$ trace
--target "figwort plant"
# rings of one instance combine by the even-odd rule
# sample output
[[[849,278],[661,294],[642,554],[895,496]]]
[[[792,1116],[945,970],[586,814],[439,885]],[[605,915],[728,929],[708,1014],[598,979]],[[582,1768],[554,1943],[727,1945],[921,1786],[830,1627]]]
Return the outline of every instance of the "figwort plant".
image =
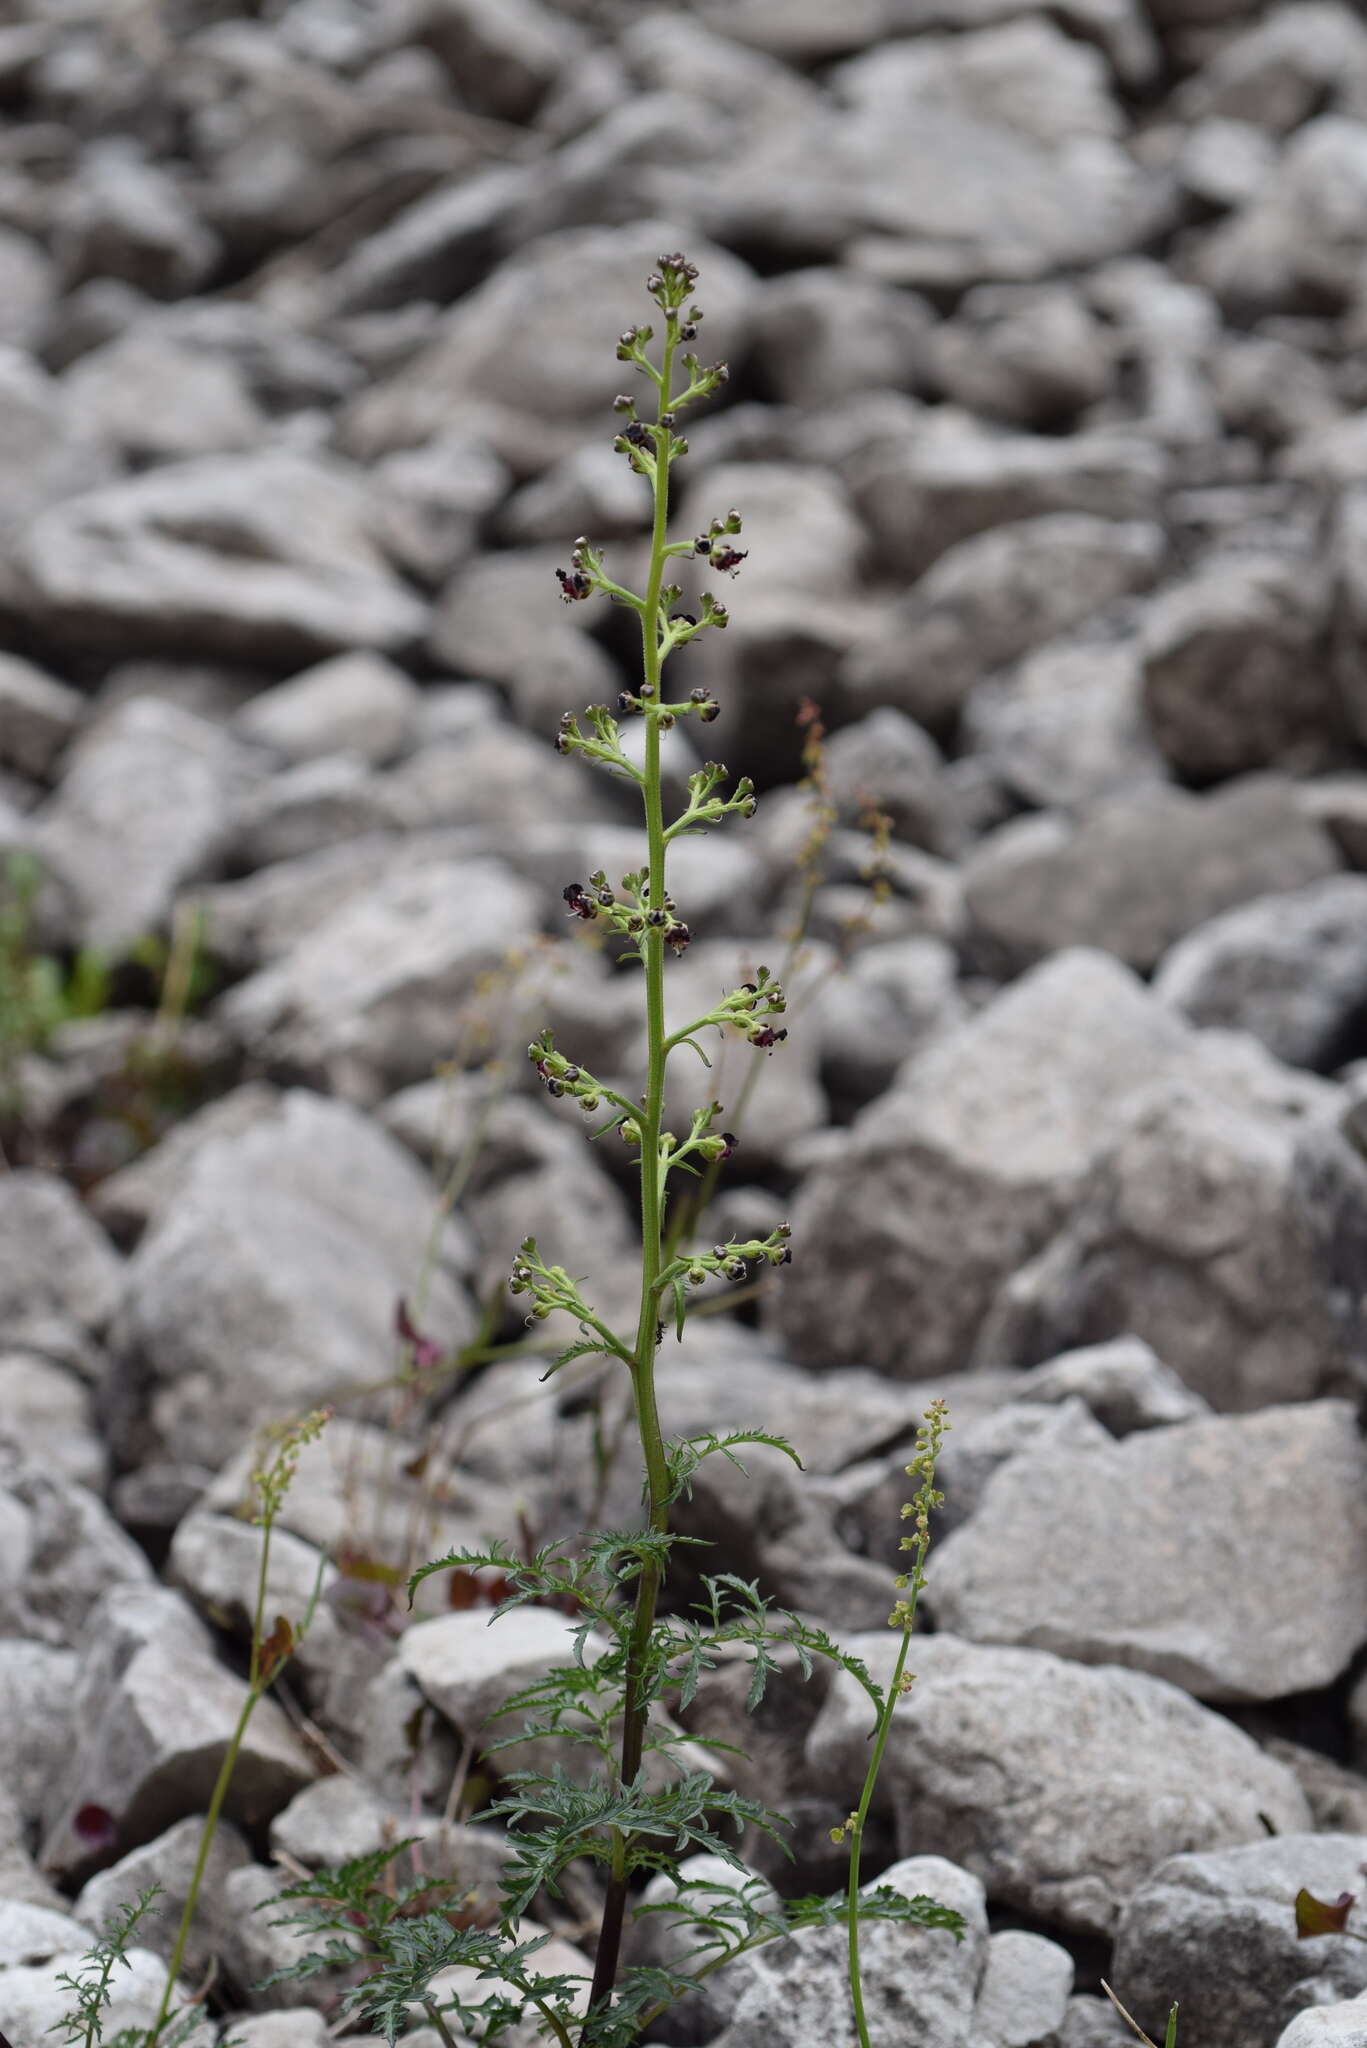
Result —
[[[847,1895],[775,1902],[770,1888],[741,1865],[732,1840],[755,1828],[781,1840],[784,1818],[721,1784],[664,1709],[687,1710],[705,1673],[732,1650],[751,1660],[750,1707],[757,1705],[782,1648],[807,1672],[818,1655],[849,1669],[872,1699],[882,1749],[896,1685],[885,1695],[862,1665],[821,1630],[769,1606],[757,1587],[726,1571],[702,1578],[698,1605],[680,1615],[661,1602],[673,1548],[670,1514],[705,1458],[761,1443],[799,1460],[785,1440],[764,1429],[667,1439],[658,1412],[655,1369],[668,1324],[682,1339],[691,1291],[716,1276],[733,1281],[788,1263],[790,1229],[695,1250],[668,1214],[672,1176],[708,1173],[736,1148],[716,1101],[694,1111],[681,1132],[665,1127],[668,1062],[686,1047],[710,1067],[702,1033],[735,1034],[767,1056],[786,1038],[784,987],[764,967],[678,1030],[666,1028],[665,967],[691,943],[690,927],[667,887],[667,854],[675,840],[754,812],[753,784],[710,761],[689,778],[686,805],[667,819],[661,780],[661,738],[682,719],[711,724],[721,707],[705,687],[671,699],[662,685],[668,659],[704,632],[726,627],[727,611],[709,592],[690,614],[667,568],[678,557],[731,577],[743,562],[740,515],[729,510],[689,539],[667,539],[670,470],[686,450],[678,416],[724,382],[725,365],[703,366],[691,349],[702,313],[691,301],[697,271],[682,255],[664,255],[647,284],[663,328],[656,357],[648,325],[621,334],[616,356],[644,379],[653,418],[641,418],[632,395],[614,401],[623,425],[614,444],[653,493],[652,538],[644,593],[617,584],[587,538],[575,542],[570,567],[557,572],[566,603],[604,595],[636,617],[642,643],[639,687],[560,722],[557,750],[595,762],[639,792],[645,821],[645,865],[613,884],[601,870],[563,889],[567,914],[605,931],[642,970],[647,1055],[644,1093],[636,1100],[616,1091],[541,1031],[528,1050],[547,1093],[603,1117],[592,1137],[615,1133],[638,1156],[642,1278],[635,1331],[615,1330],[530,1237],[519,1248],[509,1284],[528,1304],[528,1328],[565,1313],[579,1331],[548,1369],[594,1354],[617,1362],[629,1376],[643,1488],[641,1526],[596,1532],[518,1557],[505,1548],[455,1552],[416,1571],[408,1593],[436,1571],[496,1574],[502,1611],[535,1602],[572,1616],[570,1659],[503,1705],[518,1731],[484,1746],[491,1755],[535,1737],[588,1748],[594,1769],[512,1770],[486,1815],[504,1823],[511,1847],[497,1925],[479,1925],[455,1879],[396,1884],[393,1862],[408,1843],[304,1880],[281,1895],[296,1907],[289,1920],[334,1936],[288,1974],[349,1966],[340,2002],[394,2039],[419,2014],[451,2045],[457,2029],[484,2043],[524,2018],[565,2048],[629,2048],[663,2010],[723,1963],[796,1929],[879,1915],[960,1934],[959,1916],[929,1899],[860,1888],[855,1862]],[[689,1967],[620,1967],[625,1920],[637,1885],[704,1849],[737,1866],[736,1886],[692,1886],[663,1908],[694,1944]],[[599,1869],[602,1901],[592,1980],[540,1974],[521,1920],[537,1900],[557,1897],[572,1865]],[[938,1417],[917,1446],[923,1488],[911,1601],[899,1601],[891,1622],[909,1630],[924,1549]],[[641,718],[644,742],[634,756],[622,745],[621,720]],[[455,1992],[432,1980],[461,1965]],[[354,1982],[358,1942],[366,1975]]]

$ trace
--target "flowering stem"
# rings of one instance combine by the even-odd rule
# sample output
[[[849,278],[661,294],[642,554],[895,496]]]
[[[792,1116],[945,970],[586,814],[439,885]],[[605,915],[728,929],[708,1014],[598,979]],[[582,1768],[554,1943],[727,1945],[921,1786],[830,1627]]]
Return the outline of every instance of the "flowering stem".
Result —
[[[654,1383],[659,1318],[658,1285],[662,1261],[664,1199],[659,1162],[667,1056],[663,976],[665,944],[663,925],[647,924],[641,948],[645,973],[648,1067],[644,1105],[639,1113],[642,1281],[632,1380],[635,1414],[644,1467],[650,1529],[663,1534],[669,1521],[668,1470]],[[643,685],[646,725],[642,791],[648,843],[648,909],[664,914],[666,847],[661,779],[660,685],[661,597],[666,559],[670,428],[662,425],[657,432],[653,482],[653,526],[649,578],[641,614]],[[644,1683],[646,1657],[662,1579],[661,1566],[647,1561],[639,1576],[628,1653],[619,1772],[621,1784],[630,1784],[640,1769],[649,1704]],[[613,1830],[609,1879],[596,1953],[589,2011],[609,1996],[616,1981],[628,1888],[627,1842],[621,1830]],[[669,414],[678,325],[672,316],[668,321],[658,388],[657,420]]]
[[[929,1516],[944,1498],[934,1488],[935,1468],[943,1436],[949,1427],[945,1403],[935,1399],[925,1413],[912,1461],[905,1468],[909,1476],[921,1479],[914,1499],[901,1510],[913,1523],[913,1534],[902,1539],[901,1549],[912,1552],[911,1569],[896,1581],[901,1596],[896,1602],[888,1622],[901,1630],[901,1640],[892,1675],[879,1708],[872,1751],[857,1808],[843,1827],[834,1831],[835,1839],[851,1838],[846,1900],[848,1976],[853,2014],[860,2048],[871,2048],[864,2006],[860,1960],[860,1859],[863,1832],[877,1783],[897,1704],[912,1683],[905,1670],[930,1542]]]

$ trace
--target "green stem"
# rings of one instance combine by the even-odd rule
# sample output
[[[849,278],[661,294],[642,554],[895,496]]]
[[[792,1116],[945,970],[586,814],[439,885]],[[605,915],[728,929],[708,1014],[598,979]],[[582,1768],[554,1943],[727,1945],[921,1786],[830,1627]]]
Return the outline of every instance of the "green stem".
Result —
[[[893,1674],[879,1715],[874,1744],[851,1834],[846,1913],[848,1945],[848,1968],[852,2005],[860,2048],[871,2048],[864,2008],[859,1945],[860,1854],[863,1830],[878,1778],[900,1689],[911,1637],[911,1627],[909,1622],[904,1630]],[[915,1596],[914,1591],[910,1605],[914,1618]]]
[[[260,1671],[269,1558],[273,1519],[269,1515],[262,1525],[262,1538],[253,1621],[249,1685],[237,1723],[222,1758],[200,1836],[198,1851],[187,1896],[184,1903],[156,2020],[148,2035],[146,2048],[156,2048],[168,2019],[217,1826],[250,1719],[265,1689]]]
[[[250,1718],[261,1696],[261,1691],[253,1687],[248,1690],[234,1731],[222,1759],[200,1837],[199,1849],[167,1973],[160,2006],[154,2023],[147,2037],[147,2048],[156,2048],[169,2017],[171,2001],[179,1978],[189,1934],[221,1812]]]
[[[643,1461],[651,1530],[664,1533],[668,1520],[668,1469],[654,1386],[664,1207],[659,1158],[667,1057],[664,993],[664,939],[661,927],[649,925],[644,936],[648,1069],[644,1105],[639,1115],[642,1254],[641,1302],[632,1373],[634,1404]],[[648,1647],[662,1580],[661,1567],[652,1563],[641,1570],[628,1649],[619,1782],[631,1784],[640,1769],[649,1704],[645,1680]],[[669,464],[669,428],[657,433],[654,472],[654,507],[649,577],[641,614],[644,701],[658,706],[661,688],[660,609],[666,559]],[[595,1959],[588,2014],[609,1998],[616,1981],[628,1890],[627,1842],[621,1830],[613,1830],[608,1884]],[[643,783],[649,873],[648,909],[664,910],[666,847],[661,780],[661,734],[658,713],[647,707]],[[658,386],[658,416],[669,413],[678,322],[668,321]]]

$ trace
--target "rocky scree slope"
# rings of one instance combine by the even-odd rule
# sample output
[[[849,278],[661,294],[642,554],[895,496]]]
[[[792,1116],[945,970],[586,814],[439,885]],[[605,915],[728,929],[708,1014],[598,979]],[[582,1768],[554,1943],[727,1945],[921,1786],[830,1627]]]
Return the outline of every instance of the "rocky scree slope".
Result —
[[[903,1463],[927,1397],[946,1392],[955,1417],[916,1688],[897,1726],[865,1866],[959,1907],[965,1942],[881,1927],[867,1941],[874,2032],[936,2048],[1094,2048],[1129,2037],[1097,1993],[1104,1972],[1153,2032],[1176,1996],[1194,2048],[1299,2048],[1367,2039],[1367,1967],[1358,1944],[1294,1939],[1293,1893],[1354,1891],[1367,1853],[1367,1477],[1360,1429],[1367,1210],[1367,23],[1346,3],[1230,0],[746,0],[644,9],[612,0],[300,0],[145,7],[18,0],[0,33],[0,914],[6,919],[0,1270],[0,2028],[21,2048],[61,2013],[56,1977],[120,1900],[166,1887],[111,2023],[149,2018],[217,1760],[237,1710],[258,1536],[238,1515],[262,1422],[328,1399],[342,1411],[301,1465],[273,1562],[272,1603],[299,1612],[325,1555],[325,1605],[286,1690],[253,1721],[187,1973],[218,1972],[202,2036],[321,2045],[328,2015],[252,1986],[292,1950],[253,1908],[281,1879],[415,1828],[486,1894],[503,1853],[492,1831],[439,1830],[455,1759],[564,1634],[555,1615],[393,1614],[355,1565],[575,1526],[592,1495],[593,1406],[615,1415],[620,1387],[562,1380],[535,1400],[524,1362],[405,1406],[362,1393],[395,1367],[394,1304],[418,1285],[434,1342],[463,1345],[527,1230],[628,1312],[630,1176],[529,1092],[519,1046],[543,1022],[628,1076],[640,1042],[631,983],[563,934],[564,882],[635,859],[631,817],[550,744],[561,709],[613,697],[631,674],[613,619],[559,606],[552,571],[582,530],[639,559],[646,503],[610,447],[613,347],[659,249],[683,245],[702,269],[708,348],[733,364],[725,401],[696,423],[681,528],[736,503],[751,549],[727,634],[685,657],[724,705],[716,749],[763,792],[752,828],[678,847],[674,883],[700,938],[673,970],[679,1008],[782,947],[811,818],[798,714],[820,704],[834,812],[783,1057],[765,1066],[711,1234],[795,1220],[796,1264],[754,1310],[697,1321],[664,1390],[675,1428],[782,1421],[809,1463],[704,1472],[686,1517],[741,1572],[884,1657]],[[696,1729],[747,1743],[754,1785],[793,1814],[798,1884],[841,1882],[828,1838],[862,1769],[864,1724],[843,1686],[781,1684],[752,1723],[725,1668],[698,1693]],[[725,1973],[675,2019],[676,2039],[744,2048],[809,2020],[847,2040],[834,1943],[819,1935]],[[63,1019],[19,997],[40,955],[68,978]],[[865,883],[869,801],[891,820],[881,901]],[[635,1486],[616,1471],[603,1513],[630,1515]]]

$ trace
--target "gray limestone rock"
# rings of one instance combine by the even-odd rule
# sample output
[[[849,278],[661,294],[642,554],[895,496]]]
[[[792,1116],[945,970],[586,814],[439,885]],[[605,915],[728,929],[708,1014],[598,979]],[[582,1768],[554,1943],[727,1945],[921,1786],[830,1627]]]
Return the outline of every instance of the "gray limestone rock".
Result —
[[[873,532],[884,567],[901,581],[921,576],[949,549],[989,529],[1062,513],[1121,521],[1146,521],[1155,516],[1166,467],[1163,455],[1148,438],[1107,433],[1048,436],[993,434],[952,413],[943,424],[912,430],[866,449],[850,467],[854,502]]]
[[[1236,1411],[1343,1390],[1360,1375],[1364,1339],[1358,1316],[1357,1253],[1367,1211],[1367,1169],[1332,1121],[1342,1101],[1276,1100],[1248,1090],[1213,1031],[1195,1040],[1189,1070],[1140,1090],[1099,1151],[1087,1192],[1056,1237],[1006,1281],[978,1334],[982,1360],[1045,1361],[1064,1349],[1132,1333],[1145,1339],[1193,1391],[1221,1410]],[[1230,1035],[1229,1048],[1255,1047],[1256,1041]]]
[[[968,758],[986,766],[1000,783],[1027,806],[1082,814],[1101,801],[1168,778],[1167,768],[1146,724],[1142,696],[1142,671],[1136,639],[1089,638],[1084,635],[1038,647],[1011,670],[974,687],[963,706],[962,735],[971,752]]]
[[[1335,873],[1340,863],[1328,834],[1305,816],[1290,782],[1271,776],[1246,778],[1203,796],[1161,786],[1126,791],[1092,806],[1076,824],[1048,811],[1008,823],[982,841],[966,862],[964,881],[973,958],[987,970],[1009,974],[1066,945],[1099,945],[1144,972],[1183,934],[1248,897],[1295,890]]]
[[[326,848],[397,834],[409,823],[402,795],[354,755],[338,753],[303,762],[263,781],[239,809],[230,857],[231,864],[256,870],[307,857]]]
[[[1012,1388],[1013,1402],[1055,1404],[1078,1396],[1111,1435],[1119,1439],[1140,1431],[1192,1420],[1210,1412],[1208,1406],[1140,1337],[1122,1336],[1106,1343],[1074,1349],[1019,1375]]]
[[[94,1333],[104,1330],[120,1305],[125,1279],[124,1264],[70,1187],[56,1175],[24,1168],[0,1177],[0,1311],[7,1343],[19,1347],[27,1341],[41,1354],[55,1329]]]
[[[928,1568],[928,1600],[939,1624],[973,1640],[1026,1646],[1093,1663],[1118,1663],[1168,1680],[1209,1701],[1275,1699],[1328,1684],[1341,1673],[1367,1635],[1363,1566],[1367,1543],[1363,1450],[1347,1403],[1324,1401],[1189,1422],[1080,1452],[1056,1451],[1010,1460],[991,1479],[975,1514],[936,1550]],[[1279,1597],[1271,1603],[1258,1561],[1265,1531],[1276,1530]]]
[[[1277,2040],[1276,2048],[1367,2048],[1367,1996],[1303,2010],[1295,2017]]]
[[[227,851],[237,808],[256,779],[252,756],[218,727],[182,708],[147,696],[127,700],[88,727],[71,750],[60,786],[36,816],[34,841],[40,853],[69,883],[78,899],[85,942],[106,947],[125,946],[165,925],[181,887],[212,878]]]
[[[1225,1848],[1260,1836],[1264,1811],[1279,1829],[1294,1831],[1307,1825],[1308,1807],[1293,1774],[1220,1716],[1159,1679],[1106,1665],[1094,1669],[1034,1650],[987,1648],[938,1632],[913,1639],[908,1662],[916,1681],[894,1717],[876,1799],[895,1814],[903,1847],[933,1839],[981,1880],[990,1901],[1076,1933],[1111,1934],[1136,1889],[1165,1857],[1188,1848]],[[865,1767],[871,1708],[861,1687],[844,1672],[837,1676],[807,1739],[806,1758],[813,1773],[857,1792]],[[899,1643],[888,1631],[851,1642],[880,1683],[890,1680]]]
[[[1051,2048],[1060,2035],[1074,1979],[1074,1961],[1068,1951],[1043,1936],[1018,1929],[1006,1929],[989,1937],[988,1958],[973,2015],[974,2036],[983,2048]]]
[[[72,1738],[72,1692],[79,1661],[74,1651],[40,1641],[8,1636],[0,1640],[0,1779],[13,1795],[19,1819],[26,1827],[40,1819],[51,1781],[66,1759]]]
[[[969,2048],[974,2041],[973,2006],[987,1960],[988,1939],[982,1887],[974,1876],[939,1855],[913,1855],[882,1871],[875,1880],[910,1897],[927,1896],[959,1913],[965,1922],[961,1940],[942,1929],[920,1929],[909,1923],[872,1920],[860,1932],[866,2014],[871,2033],[885,2039],[913,2038],[925,2048]],[[836,1926],[803,1930],[727,1967],[741,1982],[733,2016],[712,2048],[763,2048],[781,2036],[829,2041],[831,2048],[850,2048],[857,2038],[845,1993],[847,1974],[844,1930]]]
[[[164,462],[250,450],[265,435],[266,419],[252,399],[241,371],[226,359],[197,350],[152,326],[140,324],[82,357],[63,379],[70,419],[77,430],[110,444],[134,463]]]
[[[0,1526],[3,1530],[7,1567],[0,1590],[0,1631],[56,1646],[81,1642],[92,1610],[110,1589],[145,1586],[153,1577],[143,1550],[122,1530],[96,1494],[26,1457],[13,1443],[0,1440]]]
[[[1048,282],[1035,285],[979,284],[964,297],[953,318],[933,328],[925,346],[930,378],[948,399],[975,411],[1021,427],[1058,427],[1105,398],[1114,381],[1116,352],[1111,338],[1084,301],[1071,287]]]
[[[952,725],[970,691],[988,675],[1153,583],[1165,552],[1161,530],[1152,522],[1103,519],[1080,513],[1055,513],[996,526],[949,547],[895,607],[885,628],[849,654],[841,674],[852,703],[887,700],[936,731]]]
[[[207,643],[229,659],[298,664],[355,646],[391,651],[418,643],[426,625],[426,608],[390,569],[377,544],[375,514],[361,473],[341,460],[277,449],[175,463],[70,499],[35,518],[15,552],[23,607],[44,632],[76,646],[108,652],[195,654]]]
[[[459,1006],[473,995],[477,980],[531,935],[539,907],[533,892],[498,861],[436,857],[385,873],[326,917],[283,958],[262,968],[219,1004],[220,1019],[254,1057],[286,1073],[324,1076],[340,1094],[373,1101],[388,1089],[422,1078],[451,1053]]]
[[[1361,196],[1367,191],[1367,134],[1361,121],[1328,111],[1304,123],[1286,143],[1274,171],[1250,203],[1213,231],[1191,266],[1197,280],[1210,288],[1228,312],[1242,318],[1271,312],[1299,310],[1308,299],[1321,305],[1349,306],[1358,295],[1367,236],[1362,224]]]
[[[1248,1031],[1281,1060],[1326,1073],[1358,1053],[1367,1001],[1367,876],[1338,875],[1292,892],[1243,903],[1199,926],[1167,952],[1154,982],[1155,994],[1194,1023]]]
[[[138,1942],[167,1961],[173,1952],[201,1846],[206,1816],[197,1814],[184,1819],[88,1880],[73,1904],[76,1917],[97,1933],[152,1886],[159,1886],[159,1895],[138,1923]],[[221,1820],[215,1829],[184,1956],[184,1972],[193,1982],[201,1981],[213,1963],[228,1929],[220,1903],[224,1887],[232,1873],[252,1861],[247,1844],[237,1827]]]
[[[0,1350],[0,1429],[33,1463],[98,1494],[103,1494],[109,1479],[109,1453],[97,1429],[93,1392],[68,1366],[22,1350]]]
[[[747,247],[762,232],[771,250],[803,261],[844,259],[900,284],[958,289],[984,281],[1033,279],[1135,246],[1150,203],[1145,179],[1117,146],[1119,120],[1099,55],[1039,18],[1029,17],[957,36],[915,35],[871,49],[835,73],[836,106],[819,110],[809,121],[762,129],[715,172],[704,198],[706,220],[720,237]]]
[[[1316,565],[1289,554],[1269,555],[1243,551],[1207,559],[1192,577],[1154,599],[1146,609],[1141,636],[1145,709],[1156,742],[1178,778],[1201,785],[1261,769],[1284,767],[1296,771],[1320,765],[1338,741],[1339,718],[1328,667],[1328,588]]]
[[[246,1686],[217,1663],[208,1633],[179,1595],[163,1588],[115,1588],[90,1616],[74,1698],[75,1742],[48,1795],[42,1861],[47,1868],[69,1878],[88,1876],[119,1854],[148,1843],[178,1820],[203,1811],[242,1708]],[[248,1725],[223,1808],[228,1818],[252,1826],[262,1824],[315,1774],[315,1764],[274,1700],[260,1700]]]
[[[237,1133],[215,1136],[197,1149],[176,1199],[142,1239],[130,1267],[130,1286],[119,1330],[120,1353],[150,1386],[154,1426],[177,1455],[198,1455],[215,1467],[262,1419],[308,1408],[349,1384],[369,1385],[394,1357],[393,1320],[397,1298],[409,1290],[434,1219],[435,1190],[412,1158],[358,1111],[299,1090],[284,1096],[277,1110]],[[440,1249],[427,1300],[427,1321],[438,1342],[455,1343],[469,1334],[471,1310]]]
[[[51,780],[61,753],[81,725],[87,705],[78,692],[17,655],[7,654],[0,658],[0,764],[40,780]]]
[[[1121,1919],[1110,1982],[1140,2024],[1161,2037],[1170,2003],[1178,2001],[1180,2024],[1207,2048],[1250,2048],[1251,2042],[1275,2047],[1281,2031],[1306,2009],[1359,1998],[1367,1989],[1367,1949],[1334,1936],[1297,1939],[1293,1900],[1301,1887],[1328,1901],[1358,1886],[1367,1843],[1361,1835],[1290,1833],[1236,1847],[1172,1857],[1137,1888]]]
[[[609,407],[621,381],[621,368],[603,342],[640,318],[642,286],[660,252],[680,246],[680,228],[663,221],[636,220],[623,227],[579,227],[546,235],[519,250],[445,315],[437,338],[412,361],[353,401],[344,420],[346,444],[368,457],[415,444],[449,423],[452,406],[473,401],[505,407],[547,423],[599,418],[610,427]],[[736,351],[756,289],[754,276],[738,259],[694,233],[683,238],[700,271],[707,304],[708,359]]]
[[[995,1287],[1041,1244],[1074,1200],[1126,1101],[1148,1076],[1185,1057],[1189,1036],[1118,964],[1099,954],[1071,952],[1051,961],[910,1059],[895,1088],[856,1120],[847,1157],[807,1182],[794,1209],[795,1241],[803,1247],[777,1296],[776,1325],[797,1359],[810,1364],[862,1361],[911,1379],[959,1367]]]
[[[353,754],[373,767],[381,767],[408,750],[415,737],[422,702],[421,693],[402,670],[377,651],[357,650],[319,663],[252,699],[233,721],[238,733],[269,748],[291,763],[339,753]]]
[[[752,345],[755,364],[778,403],[810,408],[841,399],[854,390],[905,389],[919,381],[933,320],[929,305],[914,294],[900,291],[876,279],[833,267],[799,270],[766,282],[754,312]]]

